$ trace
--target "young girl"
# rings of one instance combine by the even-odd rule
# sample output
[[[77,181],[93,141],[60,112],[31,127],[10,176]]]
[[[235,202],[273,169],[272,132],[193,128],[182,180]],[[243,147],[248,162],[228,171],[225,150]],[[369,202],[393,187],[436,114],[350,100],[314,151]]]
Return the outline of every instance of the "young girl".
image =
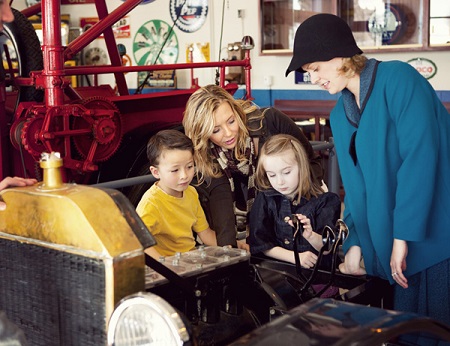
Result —
[[[311,179],[308,161],[305,151],[297,139],[289,135],[280,134],[270,137],[262,147],[256,172],[256,184],[262,190],[257,196],[249,216],[250,226],[249,245],[252,254],[261,253],[273,258],[288,262],[295,263],[293,251],[293,227],[285,221],[286,217],[290,218],[293,213],[303,225],[304,230],[297,247],[300,254],[300,264],[306,268],[311,268],[317,263],[318,253],[322,246],[322,239],[321,234],[324,226],[334,227],[336,221],[340,215],[341,204],[339,196],[333,193],[325,192]]]

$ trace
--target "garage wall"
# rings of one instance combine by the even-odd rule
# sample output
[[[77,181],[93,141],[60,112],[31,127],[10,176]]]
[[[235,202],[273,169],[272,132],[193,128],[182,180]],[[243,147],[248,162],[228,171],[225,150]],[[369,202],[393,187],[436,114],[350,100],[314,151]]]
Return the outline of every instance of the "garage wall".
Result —
[[[253,37],[256,46],[252,53],[252,87],[254,96],[261,105],[272,104],[274,98],[330,98],[330,96],[312,85],[295,85],[293,73],[287,78],[283,77],[285,70],[290,60],[290,56],[263,56],[259,54],[260,45],[259,22],[259,0],[209,0],[207,17],[203,26],[197,31],[190,33],[183,32],[176,26],[174,30],[178,40],[178,62],[185,62],[187,44],[209,42],[211,60],[216,60],[227,57],[227,43],[240,41],[245,34]],[[450,63],[450,51],[444,52],[420,52],[372,54],[368,56],[382,60],[389,60],[396,59],[404,61],[419,57],[426,58],[433,61],[437,67],[437,74],[429,81],[444,101],[450,101]],[[149,3],[140,5],[128,15],[131,28],[131,38],[117,40],[126,46],[128,54],[132,56],[132,41],[140,27],[149,20],[160,20],[166,22],[169,26],[173,24],[170,14],[169,0],[156,0]],[[79,26],[81,17],[96,16],[95,6],[91,4],[63,5],[61,12],[70,14],[71,26]],[[214,82],[215,70],[209,69],[201,71],[195,71],[195,77],[199,78],[200,85]],[[178,71],[178,88],[186,88],[190,86],[190,71]],[[109,11],[113,10],[122,4],[123,0],[107,0]],[[127,79],[132,88],[137,86],[137,76],[129,74]],[[25,8],[25,0],[14,0],[13,7],[20,9]],[[114,83],[111,77],[99,79],[103,83]],[[104,40],[98,39],[91,46],[102,46]],[[263,81],[268,78],[272,81],[270,87]],[[238,17],[238,10],[243,10],[241,18]]]

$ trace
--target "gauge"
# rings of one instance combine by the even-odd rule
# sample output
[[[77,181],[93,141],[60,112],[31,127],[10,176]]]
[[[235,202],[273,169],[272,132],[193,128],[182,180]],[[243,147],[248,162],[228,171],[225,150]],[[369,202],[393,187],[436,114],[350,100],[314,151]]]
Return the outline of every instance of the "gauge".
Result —
[[[84,53],[84,64],[87,65],[103,65],[107,64],[108,60],[108,57],[106,53],[102,48],[98,47],[92,47],[87,49]]]

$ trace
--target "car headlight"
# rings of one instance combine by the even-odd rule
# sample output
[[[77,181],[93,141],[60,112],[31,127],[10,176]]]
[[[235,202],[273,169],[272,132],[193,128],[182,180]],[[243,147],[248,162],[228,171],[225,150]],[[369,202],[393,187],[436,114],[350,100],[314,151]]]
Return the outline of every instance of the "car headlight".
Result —
[[[185,324],[180,315],[170,304],[160,297],[150,292],[141,292],[126,297],[120,301],[118,305],[112,314],[109,323],[107,337],[109,346],[155,345],[182,345],[189,341],[190,336]]]

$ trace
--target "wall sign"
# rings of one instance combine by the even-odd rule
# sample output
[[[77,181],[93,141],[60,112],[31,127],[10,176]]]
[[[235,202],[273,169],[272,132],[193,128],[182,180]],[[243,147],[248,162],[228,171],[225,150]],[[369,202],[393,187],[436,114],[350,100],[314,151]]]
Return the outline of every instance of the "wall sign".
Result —
[[[155,1],[156,0],[142,0],[140,4],[138,5],[148,4]],[[125,1],[127,0],[123,0],[121,1]]]
[[[95,0],[61,0],[61,4],[63,5],[80,4],[94,4],[95,2]]]
[[[97,23],[98,23],[99,19],[98,17],[81,17],[80,20],[80,27],[82,28],[83,32],[85,32],[91,28],[91,27]],[[103,38],[103,33],[102,35],[96,38],[96,39]]]
[[[41,2],[41,0],[26,0],[26,3],[27,7],[32,7],[30,6],[36,5],[36,4]]]
[[[368,29],[374,37],[381,35],[381,40],[383,45],[387,45],[396,43],[397,41],[401,39],[404,33],[407,26],[406,17],[400,7],[390,4],[386,4],[384,13],[380,14],[375,11],[370,17],[368,23]]]
[[[80,4],[94,4],[95,2],[95,0],[61,0],[61,4],[63,5]],[[28,7],[30,7],[36,4],[41,2],[41,0],[26,0],[26,3]]]
[[[133,40],[133,54],[137,65],[172,64],[177,62],[179,51],[178,40],[175,33],[166,22],[159,20],[150,20],[141,26],[138,30]]]
[[[297,71],[293,71],[295,72],[295,84],[311,84],[311,80],[310,75],[309,73],[302,73]]]
[[[185,32],[190,33],[194,32],[200,29],[205,22],[207,17],[208,9],[208,0],[187,1],[185,0],[170,0],[170,14],[172,19],[177,27],[181,30]]]
[[[130,19],[128,16],[124,16],[119,21],[112,25],[113,34],[115,38],[127,38],[131,37],[130,23]],[[99,22],[99,17],[81,17],[80,20],[80,26],[84,32],[90,29],[91,27]],[[104,37],[103,33],[95,39],[105,38]]]
[[[209,42],[205,42],[207,43],[191,43],[187,45],[186,52],[186,62],[210,62],[210,46]]]
[[[112,28],[115,38],[131,38],[130,20],[129,16],[124,16],[126,17],[122,17],[119,21],[112,25]]]
[[[434,77],[437,72],[437,67],[434,62],[428,59],[424,58],[416,58],[406,61],[417,70],[423,77],[427,79],[432,79],[430,78]]]

